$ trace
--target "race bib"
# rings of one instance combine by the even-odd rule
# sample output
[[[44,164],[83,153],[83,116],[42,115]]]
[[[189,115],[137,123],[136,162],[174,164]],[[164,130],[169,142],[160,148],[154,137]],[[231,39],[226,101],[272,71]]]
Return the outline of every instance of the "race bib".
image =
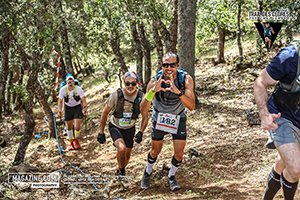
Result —
[[[177,134],[178,126],[179,126],[180,116],[178,115],[169,114],[165,113],[158,113],[158,116],[156,125],[155,129],[171,133],[172,134]]]
[[[131,119],[132,113],[123,113],[123,118],[120,118],[119,121],[119,125],[122,126],[129,126],[131,123]]]

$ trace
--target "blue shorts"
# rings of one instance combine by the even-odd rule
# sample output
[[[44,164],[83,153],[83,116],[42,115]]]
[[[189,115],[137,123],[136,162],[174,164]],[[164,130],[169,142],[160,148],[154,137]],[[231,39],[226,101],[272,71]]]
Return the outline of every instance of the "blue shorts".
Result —
[[[269,131],[270,136],[275,143],[275,145],[277,148],[282,145],[285,144],[292,143],[296,143],[296,142],[300,143],[300,129],[295,126],[291,121],[282,117],[277,120],[276,121],[278,125],[278,127],[277,129],[273,131]]]

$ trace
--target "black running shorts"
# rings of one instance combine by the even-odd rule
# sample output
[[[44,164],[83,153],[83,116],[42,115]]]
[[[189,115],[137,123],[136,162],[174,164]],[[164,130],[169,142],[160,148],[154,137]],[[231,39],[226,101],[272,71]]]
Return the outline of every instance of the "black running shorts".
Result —
[[[68,107],[70,106],[65,105],[65,121],[69,121],[75,119],[82,119],[84,115],[83,115],[82,111],[82,107],[80,103],[79,105],[72,107]]]
[[[117,139],[121,138],[123,139],[127,148],[132,148],[134,143],[133,140],[135,133],[135,126],[131,127],[133,128],[125,129],[121,129],[115,126],[110,122],[109,125],[109,130],[111,137],[114,143]]]

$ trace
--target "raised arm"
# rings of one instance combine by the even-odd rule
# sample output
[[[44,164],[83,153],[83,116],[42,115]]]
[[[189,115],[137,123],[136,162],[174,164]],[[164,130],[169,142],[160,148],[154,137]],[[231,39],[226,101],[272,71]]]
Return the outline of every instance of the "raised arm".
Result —
[[[156,93],[154,92],[157,92],[152,89],[156,84],[156,83],[155,79],[151,79],[148,84],[146,89],[146,93],[143,98],[140,105],[140,109],[142,116],[147,114],[148,116],[148,112],[150,108],[151,104],[151,102],[152,100],[146,98],[149,92]]]
[[[142,118],[140,126],[140,131],[144,133],[145,130],[148,124],[149,115],[148,112],[149,108],[151,103],[150,102],[148,109],[144,109],[140,109],[141,111]],[[142,104],[142,103],[141,101],[140,107],[141,108]],[[145,96],[144,94],[143,101],[145,97]]]
[[[194,110],[195,108],[195,101],[194,86],[194,82],[191,76],[189,75],[187,75],[185,81],[185,90],[184,94],[179,97],[184,106],[190,110]]]

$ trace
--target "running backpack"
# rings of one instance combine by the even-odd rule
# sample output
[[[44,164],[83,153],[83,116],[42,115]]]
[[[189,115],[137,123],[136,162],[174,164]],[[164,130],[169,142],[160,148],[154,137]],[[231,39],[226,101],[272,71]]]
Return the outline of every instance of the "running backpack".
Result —
[[[133,104],[132,109],[132,114],[131,119],[137,119],[139,114],[140,114],[140,103],[142,99],[143,95],[143,92],[139,90],[138,89],[138,93],[134,101],[134,102],[128,100],[124,98],[124,96],[123,92],[121,88],[118,88],[117,93],[118,98],[116,108],[114,112],[113,113],[114,117],[118,118],[122,118],[123,117],[124,107],[124,101],[126,101]]]
[[[178,86],[180,90],[182,89],[184,93],[185,84],[185,80],[187,72],[185,70],[181,69],[177,69],[177,80],[179,80],[178,82]],[[155,76],[155,80],[158,80],[162,75],[163,77],[163,70],[159,70]]]
[[[76,89],[79,85],[80,87],[80,83],[79,80],[75,79],[74,82],[75,82],[75,86],[73,90],[73,97],[76,102],[78,102],[80,100],[80,96],[77,94]],[[69,94],[68,88],[66,86],[65,90],[65,94],[64,99],[67,104],[69,100],[70,99]],[[65,79],[60,85],[60,89],[66,85],[67,83],[66,79],[68,76],[72,76],[72,74],[67,74]]]
[[[177,69],[177,77],[175,81],[175,84],[178,89],[184,94],[185,88],[185,80],[187,73],[187,72],[182,69]],[[155,97],[157,101],[161,101],[165,93],[166,92],[160,91],[155,94]],[[159,70],[161,71],[158,71],[154,78],[157,80],[162,76],[163,76],[163,70]],[[168,86],[163,81],[162,86],[163,88],[167,88]]]
[[[294,41],[290,44],[295,46],[298,54],[298,59],[297,72],[295,77],[293,81],[289,84],[284,83],[280,82],[277,84],[273,93],[274,99],[275,104],[285,109],[294,109],[298,107],[300,103],[300,53],[299,55],[300,51],[299,52],[300,46],[300,40],[296,41]]]

